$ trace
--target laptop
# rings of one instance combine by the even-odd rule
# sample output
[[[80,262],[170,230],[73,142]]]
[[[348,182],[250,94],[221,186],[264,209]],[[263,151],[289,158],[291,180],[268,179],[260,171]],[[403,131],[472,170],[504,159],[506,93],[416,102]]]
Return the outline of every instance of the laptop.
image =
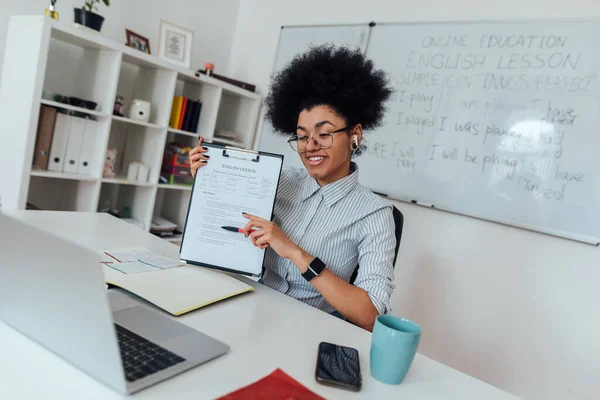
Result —
[[[227,345],[174,320],[149,307],[118,289],[106,289],[98,253],[0,213],[0,320],[32,339],[106,385],[122,393],[134,393],[227,353],[230,349]]]

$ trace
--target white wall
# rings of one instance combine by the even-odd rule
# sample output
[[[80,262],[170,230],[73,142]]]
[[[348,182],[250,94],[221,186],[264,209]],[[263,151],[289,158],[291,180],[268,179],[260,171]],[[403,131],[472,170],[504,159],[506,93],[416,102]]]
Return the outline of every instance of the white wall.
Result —
[[[417,321],[424,331],[420,352],[526,399],[600,399],[600,313],[596,310],[600,302],[600,249],[594,247],[443,212],[394,202],[405,214],[404,236],[397,265],[396,288],[393,299],[394,312]],[[360,1],[336,0],[305,0],[301,2],[285,2],[274,0],[245,0],[241,2],[230,65],[230,75],[258,84],[263,94],[267,88],[276,52],[280,25],[335,24],[375,21],[382,22],[482,19],[587,17],[600,16],[600,3],[586,0],[509,0],[494,2],[482,2],[478,0],[459,0],[449,3],[443,0],[399,1],[368,0]]]
[[[203,69],[206,61],[215,63],[215,71],[224,73],[228,70],[230,54],[240,1],[239,0],[114,0],[108,8],[103,5],[99,6],[98,13],[106,18],[102,30],[102,35],[119,43],[126,43],[125,28],[129,29],[149,39],[152,53],[156,54],[158,50],[159,24],[162,19],[194,31],[194,46],[192,52],[191,69]],[[5,40],[8,20],[11,15],[34,14],[43,14],[51,0],[2,0],[2,11],[0,15],[0,60],[2,60],[5,46]],[[59,24],[67,26],[73,25],[73,8],[82,6],[84,0],[59,0],[56,5],[60,15]],[[0,74],[3,67],[0,61]]]

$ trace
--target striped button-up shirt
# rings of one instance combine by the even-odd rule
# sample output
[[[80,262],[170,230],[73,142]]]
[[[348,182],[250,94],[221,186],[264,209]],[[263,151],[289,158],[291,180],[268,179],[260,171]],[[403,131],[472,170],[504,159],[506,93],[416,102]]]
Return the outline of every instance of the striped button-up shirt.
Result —
[[[322,187],[303,169],[285,169],[281,176],[274,211],[274,221],[290,240],[314,257],[320,258],[331,272],[348,282],[356,266],[360,265],[354,285],[365,290],[380,314],[390,311],[389,299],[394,288],[393,260],[396,241],[392,209],[391,205],[358,183],[358,166],[352,162],[350,175]],[[312,285],[302,277],[300,270],[290,261],[283,258],[268,247],[265,256],[263,282],[270,287],[329,313],[335,311]]]

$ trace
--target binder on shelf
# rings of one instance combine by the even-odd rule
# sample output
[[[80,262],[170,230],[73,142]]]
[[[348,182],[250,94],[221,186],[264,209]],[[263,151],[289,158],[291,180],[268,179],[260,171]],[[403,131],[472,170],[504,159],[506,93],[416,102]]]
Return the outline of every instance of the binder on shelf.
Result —
[[[175,128],[181,130],[182,128],[183,123],[187,106],[188,102],[188,100],[187,98],[183,98],[182,107],[180,114],[180,118],[178,124],[179,125]]]
[[[33,162],[33,166],[44,170],[48,169],[49,158],[50,154],[53,135],[57,112],[56,108],[42,105],[40,109],[34,157]]]
[[[185,111],[184,121],[181,129],[185,131],[190,131],[191,119],[193,115],[196,104],[196,102],[192,100],[188,99],[187,104],[186,113]]]
[[[173,103],[170,120],[170,126],[175,129],[179,126],[179,122],[181,111],[181,110],[183,103],[183,97],[181,96],[175,96],[173,102]]]
[[[199,123],[201,112],[202,106],[202,102],[198,102],[197,105],[197,107],[195,111],[193,120],[194,122],[192,127],[191,130],[194,133],[198,133]]]
[[[94,160],[98,158],[95,157],[98,121],[87,119],[85,122],[83,141],[79,158],[78,173],[82,175],[91,175],[95,167]]]
[[[201,103],[198,101],[194,101],[192,110],[190,111],[190,115],[189,124],[187,128],[188,133],[189,132],[194,132],[195,119],[199,109],[201,107]]]
[[[77,174],[79,169],[79,159],[81,152],[85,130],[85,126],[86,120],[84,119],[70,116],[70,125],[63,168],[63,172],[73,174]]]
[[[261,274],[264,257],[264,250],[255,247],[250,240],[239,233],[223,229],[222,226],[243,227],[248,221],[241,212],[252,214],[268,220],[272,218],[279,179],[283,163],[283,155],[242,149],[211,143],[203,143],[211,160],[207,165],[198,170],[193,183],[180,250],[180,259],[191,264],[243,274],[257,276]]]
[[[57,113],[49,159],[48,170],[58,172],[63,172],[64,161],[69,133],[70,123],[71,121],[68,115],[61,113]]]
[[[199,114],[198,111],[201,107],[201,102],[199,101],[195,101],[195,104],[193,112],[191,116],[190,121],[189,131],[195,133],[194,127],[196,124],[196,118]]]

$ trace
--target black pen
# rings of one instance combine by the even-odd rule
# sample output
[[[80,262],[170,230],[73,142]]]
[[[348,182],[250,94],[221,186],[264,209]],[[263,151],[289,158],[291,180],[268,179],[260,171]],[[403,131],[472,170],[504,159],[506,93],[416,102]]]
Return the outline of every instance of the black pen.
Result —
[[[225,230],[233,232],[244,233],[244,229],[230,226],[222,226],[221,228]],[[256,230],[252,229],[248,232],[251,233],[252,233]]]

